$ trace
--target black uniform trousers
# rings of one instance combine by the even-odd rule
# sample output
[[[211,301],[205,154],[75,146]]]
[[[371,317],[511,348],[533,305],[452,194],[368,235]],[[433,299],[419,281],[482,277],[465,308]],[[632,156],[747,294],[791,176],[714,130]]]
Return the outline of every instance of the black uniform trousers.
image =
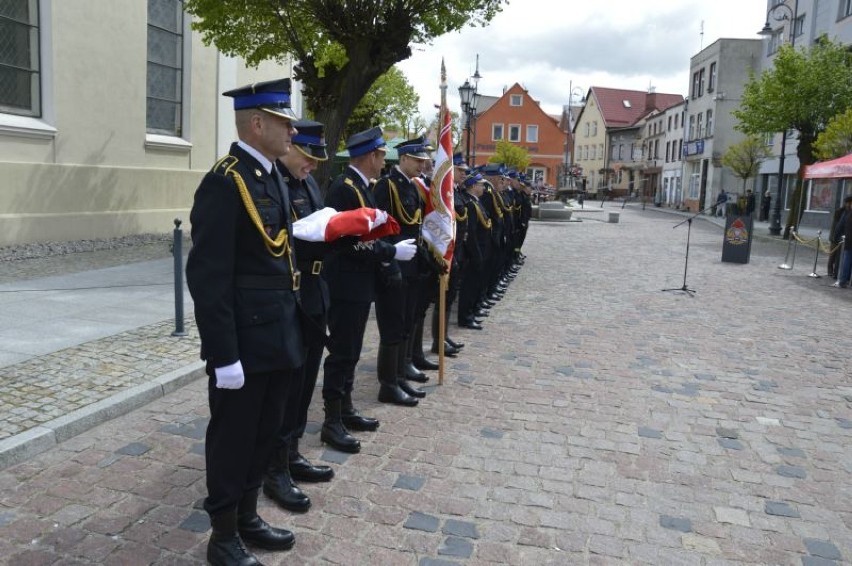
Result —
[[[403,342],[412,335],[419,307],[422,301],[424,279],[419,274],[410,276],[404,276],[400,285],[381,288],[377,288],[375,305],[377,322],[381,344],[392,345]]]
[[[279,440],[280,445],[297,440],[304,434],[307,422],[309,409],[326,345],[324,340],[319,334],[319,329],[325,329],[327,322],[325,314],[310,315],[302,314],[307,318],[311,319],[314,327],[304,332],[303,339],[305,346],[305,364],[295,371],[295,385],[289,397]]]
[[[205,453],[206,457],[208,494],[204,503],[205,510],[212,515],[235,508],[245,492],[259,488],[279,431],[281,427],[288,395],[295,381],[295,370],[280,370],[271,372],[246,375],[243,387],[239,389],[217,389],[215,376],[210,377],[208,383],[208,394],[211,417],[206,433]]]
[[[337,400],[342,398],[353,390],[355,369],[361,353],[364,334],[371,307],[371,301],[351,301],[343,299],[333,299],[330,305],[328,323],[330,337],[328,347],[329,353],[325,360],[324,365],[323,398],[327,400]]]

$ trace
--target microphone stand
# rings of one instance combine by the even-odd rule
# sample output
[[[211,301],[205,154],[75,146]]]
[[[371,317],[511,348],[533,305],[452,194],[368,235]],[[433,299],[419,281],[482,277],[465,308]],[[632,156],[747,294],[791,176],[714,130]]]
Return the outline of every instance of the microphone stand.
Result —
[[[683,284],[680,288],[670,288],[662,289],[663,292],[676,291],[681,291],[686,293],[687,295],[692,296],[696,291],[688,287],[687,282],[688,259],[689,255],[691,228],[692,222],[695,218],[711,209],[715,208],[715,204],[699,211],[685,220],[674,225],[673,228],[674,229],[687,222],[688,228],[686,245],[684,269]]]

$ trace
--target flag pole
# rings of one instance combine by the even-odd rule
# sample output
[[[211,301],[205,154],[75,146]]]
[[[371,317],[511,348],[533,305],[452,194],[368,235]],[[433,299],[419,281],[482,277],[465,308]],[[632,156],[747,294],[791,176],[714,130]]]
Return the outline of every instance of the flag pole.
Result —
[[[439,369],[438,384],[443,386],[445,369],[446,310],[446,293],[448,288],[449,268],[446,273],[439,274],[438,312],[439,316],[438,343]],[[438,145],[440,145],[441,137],[441,132],[444,122],[444,113],[448,111],[446,100],[447,83],[446,78],[446,71],[444,59],[442,57],[441,70],[441,80],[440,84],[441,96],[441,100],[438,124]]]

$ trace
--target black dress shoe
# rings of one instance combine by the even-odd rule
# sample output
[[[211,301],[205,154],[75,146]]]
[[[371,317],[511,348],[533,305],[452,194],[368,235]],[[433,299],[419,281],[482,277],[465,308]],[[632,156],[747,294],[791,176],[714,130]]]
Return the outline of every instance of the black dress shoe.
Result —
[[[448,337],[445,340],[446,343],[455,348],[460,351],[465,345],[465,344],[461,342],[457,342]]]
[[[483,329],[482,325],[478,323],[474,320],[471,320],[467,321],[463,322],[465,323],[459,325],[460,327],[470,329],[478,330],[482,330]]]
[[[398,386],[383,385],[380,388],[378,396],[378,401],[380,402],[412,407],[418,404],[418,399],[409,395]]]
[[[333,422],[325,421],[321,430],[321,441],[326,444],[339,451],[349,453],[359,453],[361,447],[360,443],[357,439],[350,435],[348,431],[341,421]]]
[[[320,465],[313,465],[299,453],[295,453],[295,458],[292,454],[289,461],[289,468],[291,476],[295,481],[299,481],[313,483],[330,481],[334,476],[334,471],[330,466]]]
[[[377,419],[371,418],[355,413],[350,415],[344,414],[342,416],[342,421],[345,427],[349,430],[361,432],[368,432],[377,430],[379,426],[379,422]]]
[[[428,377],[414,364],[412,360],[407,359],[403,366],[403,377],[408,380],[423,383],[428,382]]]
[[[266,474],[263,480],[263,491],[265,495],[274,501],[281,507],[292,512],[301,513],[307,512],[311,506],[310,498],[305,494],[293,483],[289,473],[278,470]]]
[[[426,396],[426,392],[418,388],[416,388],[407,383],[407,381],[403,379],[404,380],[398,380],[398,384],[401,389],[410,396],[416,398],[423,398]]]
[[[412,359],[414,365],[417,369],[424,370],[437,370],[439,367],[439,365],[429,360],[424,357],[420,358],[414,358]]]
[[[445,342],[444,353],[445,356],[455,358],[460,350],[456,348]],[[432,353],[438,355],[439,353],[437,346],[433,346],[431,350]]]
[[[288,530],[276,528],[271,526],[258,516],[256,515],[252,518],[242,518],[238,520],[238,529],[239,535],[242,540],[250,545],[266,550],[277,551],[288,550],[294,546],[295,540],[294,534]]]
[[[480,309],[474,312],[474,317],[477,318],[485,318],[489,316],[489,313],[485,310]]]

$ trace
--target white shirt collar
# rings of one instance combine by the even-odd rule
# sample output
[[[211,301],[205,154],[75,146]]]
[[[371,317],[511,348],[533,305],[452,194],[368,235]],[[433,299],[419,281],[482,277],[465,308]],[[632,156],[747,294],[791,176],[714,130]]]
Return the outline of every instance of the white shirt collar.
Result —
[[[258,161],[268,174],[272,174],[272,162],[254,148],[241,140],[238,140],[237,143],[239,147],[240,147],[248,153]]]
[[[364,183],[365,186],[369,186],[369,180],[358,168],[351,164],[349,164],[349,167],[358,174]]]

